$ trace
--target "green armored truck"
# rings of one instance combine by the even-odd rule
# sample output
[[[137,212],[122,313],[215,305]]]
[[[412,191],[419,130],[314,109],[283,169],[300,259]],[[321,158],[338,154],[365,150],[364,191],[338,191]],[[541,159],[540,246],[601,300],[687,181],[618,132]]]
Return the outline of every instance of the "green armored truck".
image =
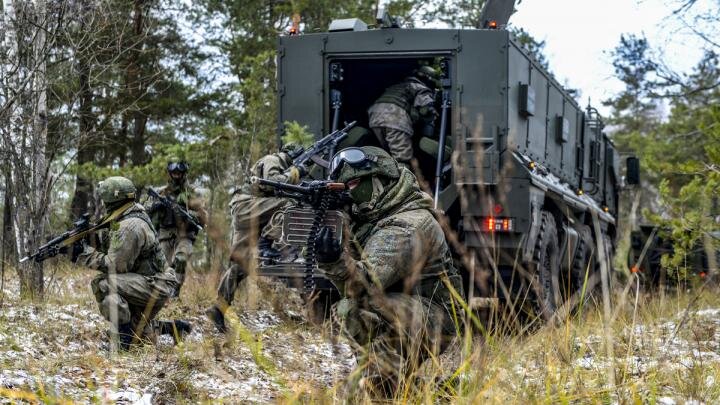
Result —
[[[357,121],[357,126],[368,128],[368,110],[387,88],[401,81],[420,66],[430,66],[440,72],[437,89],[437,118],[431,131],[416,130],[413,136],[414,170],[445,215],[448,240],[456,255],[456,264],[464,270],[471,303],[489,302],[485,298],[516,302],[518,297],[531,297],[526,303],[534,312],[547,318],[570,295],[598,281],[599,258],[611,262],[617,223],[619,189],[621,182],[620,156],[603,131],[603,123],[595,108],[581,108],[575,100],[505,29],[405,29],[385,17],[374,28],[357,19],[334,20],[328,32],[279,37],[277,87],[279,99],[279,125],[282,133],[283,123],[297,121],[320,137],[347,122]],[[381,145],[382,141],[370,131],[347,140],[356,145]],[[305,275],[291,270],[274,274],[290,279]],[[637,171],[637,161],[632,161],[629,170]],[[321,281],[321,273],[312,275]]]

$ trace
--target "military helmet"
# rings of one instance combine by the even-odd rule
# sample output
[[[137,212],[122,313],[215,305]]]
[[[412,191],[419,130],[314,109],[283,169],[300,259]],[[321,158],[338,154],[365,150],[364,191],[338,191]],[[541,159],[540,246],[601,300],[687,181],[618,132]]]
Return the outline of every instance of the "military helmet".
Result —
[[[124,177],[116,176],[114,177],[110,177],[100,182],[98,186],[98,194],[105,205],[109,205],[126,200],[135,199],[136,193],[136,189],[132,181]]]
[[[280,151],[287,154],[292,158],[290,159],[294,159],[299,156],[303,153],[303,147],[295,143],[289,142],[284,144],[283,145]]]
[[[437,87],[437,82],[439,79],[439,74],[434,68],[424,65],[419,67],[412,72],[412,75],[430,87],[433,88]]]
[[[350,180],[372,175],[377,175],[386,177],[392,179],[396,179],[400,177],[400,170],[397,162],[391,157],[389,153],[380,148],[372,146],[346,148],[337,152],[331,161],[330,168],[331,178],[335,181],[345,183]]]
[[[168,161],[167,165],[167,169],[168,173],[175,172],[179,172],[183,174],[187,173],[189,169],[189,165],[187,162],[180,160],[174,159],[172,159]]]

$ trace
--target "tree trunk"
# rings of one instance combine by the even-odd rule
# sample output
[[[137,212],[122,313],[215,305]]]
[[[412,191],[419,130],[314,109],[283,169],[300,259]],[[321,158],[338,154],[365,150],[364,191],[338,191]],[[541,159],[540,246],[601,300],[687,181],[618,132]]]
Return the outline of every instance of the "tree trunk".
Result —
[[[4,175],[5,183],[3,199],[2,241],[0,263],[3,268],[3,275],[5,269],[8,267],[16,268],[18,259],[15,253],[15,243],[13,231],[12,210],[12,195],[10,175],[9,170],[6,170]]]
[[[3,144],[3,153],[9,169],[9,204],[14,236],[16,255],[24,255],[42,244],[46,225],[49,202],[49,166],[47,162],[47,81],[45,60],[49,52],[47,38],[50,25],[45,0],[38,0],[34,3],[5,1],[5,9],[8,19],[5,47],[7,58],[2,62],[14,67],[5,71],[4,85],[9,87],[14,99],[12,105],[7,107],[6,127],[0,127]],[[43,268],[41,263],[30,261],[18,265],[17,269],[20,280],[21,293],[34,299],[42,297],[44,288]]]
[[[96,147],[93,143],[93,135],[95,120],[92,111],[93,93],[90,84],[90,74],[91,70],[90,65],[85,57],[81,56],[78,61],[77,66],[80,91],[79,97],[80,101],[79,110],[79,134],[77,146],[78,151],[77,158],[78,167],[95,161]],[[73,218],[78,218],[83,214],[89,211],[92,200],[93,185],[89,179],[85,177],[82,169],[76,174],[75,189],[71,204],[71,212]],[[81,25],[81,31],[86,26],[84,18]],[[83,14],[87,6],[83,5]]]

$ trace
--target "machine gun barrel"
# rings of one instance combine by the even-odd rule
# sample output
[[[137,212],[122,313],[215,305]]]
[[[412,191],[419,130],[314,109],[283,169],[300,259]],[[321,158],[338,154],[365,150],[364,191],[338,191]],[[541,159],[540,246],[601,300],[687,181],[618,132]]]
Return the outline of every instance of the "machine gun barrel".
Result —
[[[251,178],[251,183],[272,187],[276,190],[286,193],[294,193],[310,197],[321,191],[345,191],[345,183],[326,182],[324,181],[313,182],[306,186],[296,185],[270,180],[254,177]],[[288,195],[287,196],[292,197],[292,195]]]

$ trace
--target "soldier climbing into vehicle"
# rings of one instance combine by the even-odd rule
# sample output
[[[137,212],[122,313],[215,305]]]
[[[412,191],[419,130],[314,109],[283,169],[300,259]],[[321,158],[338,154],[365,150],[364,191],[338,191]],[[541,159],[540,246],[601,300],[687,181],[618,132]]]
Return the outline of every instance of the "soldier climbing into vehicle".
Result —
[[[385,151],[379,148],[367,146],[360,148],[347,148],[337,153],[331,163],[331,180],[345,184],[353,201],[351,216],[350,237],[340,243],[328,226],[322,229],[316,240],[316,253],[319,266],[344,297],[333,307],[333,314],[342,331],[351,341],[363,368],[365,381],[384,395],[392,395],[403,378],[412,374],[423,361],[443,351],[459,330],[460,315],[454,299],[463,295],[462,282],[453,262],[442,228],[434,216],[432,198],[420,189],[416,179],[409,169],[399,164]]]
[[[111,177],[99,183],[98,192],[106,212],[106,217],[102,222],[110,225],[109,246],[97,250],[85,244],[83,239],[73,245],[72,262],[102,272],[91,282],[92,290],[99,305],[101,314],[112,324],[112,329],[118,336],[121,349],[127,350],[141,339],[153,340],[156,331],[161,334],[188,333],[191,326],[185,321],[163,322],[152,321],[176,289],[177,281],[174,270],[168,265],[149,217],[142,205],[135,202],[136,188],[129,179],[122,177]]]
[[[158,190],[157,194],[175,204],[164,204],[151,198],[148,202],[154,201],[147,210],[158,233],[161,248],[167,260],[175,270],[178,281],[177,288],[173,296],[178,297],[185,280],[186,272],[193,250],[193,245],[201,226],[206,225],[207,217],[203,199],[187,181],[189,163],[173,157],[167,164],[168,184]],[[179,212],[178,208],[189,214],[188,216]]]
[[[419,128],[422,136],[429,137],[434,135],[435,122],[438,115],[435,105],[434,93],[439,76],[435,69],[429,66],[421,66],[416,69],[404,80],[387,88],[368,110],[370,127],[377,137],[384,149],[388,150],[392,157],[400,163],[410,167],[410,162],[414,156],[413,149],[413,138]]]

